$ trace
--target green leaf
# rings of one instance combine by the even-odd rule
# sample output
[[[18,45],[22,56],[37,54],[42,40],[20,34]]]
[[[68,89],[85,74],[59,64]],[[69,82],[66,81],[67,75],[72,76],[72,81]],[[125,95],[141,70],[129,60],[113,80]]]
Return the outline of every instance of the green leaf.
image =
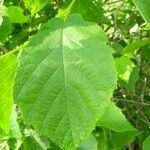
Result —
[[[11,6],[7,8],[7,10],[8,16],[12,24],[13,23],[25,23],[29,21],[29,17],[24,15],[23,13],[23,9],[17,6]]]
[[[82,16],[85,20],[93,21],[99,23],[100,23],[101,19],[103,15],[103,11],[102,4],[101,0],[67,0],[62,6],[59,10],[58,15],[60,17],[67,18],[70,14],[77,13],[81,14]]]
[[[8,16],[7,9],[6,7],[0,4],[0,44],[5,42],[11,30],[11,25],[10,20]]]
[[[22,146],[23,150],[35,150],[33,149],[38,150],[50,150],[48,149],[53,150],[57,150],[57,149],[56,147],[53,147],[53,145],[50,145],[51,140],[50,142],[49,138],[37,135],[34,131],[31,130],[30,132],[29,130],[29,134],[30,136],[25,137],[23,141]],[[58,150],[62,150],[60,149],[58,149]]]
[[[134,129],[135,130],[130,130],[126,131],[128,130],[122,132],[118,132],[111,130],[107,128],[98,128],[97,132],[95,133],[98,144],[98,149],[101,150],[121,150],[125,148],[123,147],[130,143],[135,139],[135,137],[139,135],[139,133]]]
[[[143,143],[143,150],[149,150],[150,146],[150,134],[145,140]]]
[[[116,149],[121,148],[130,143],[135,139],[135,137],[139,135],[139,133],[135,130],[129,130],[131,131],[119,132],[113,132],[115,131],[111,132],[111,143],[113,148]]]
[[[9,138],[7,141],[8,147],[9,145],[9,150],[20,150],[21,144],[22,146],[22,140],[14,138]]]
[[[137,50],[145,46],[150,45],[150,40],[144,39],[146,40],[142,40],[136,41],[126,46],[123,50],[123,54],[128,57],[130,58],[134,58],[134,57],[137,52]]]
[[[110,102],[110,103],[107,107],[104,114],[102,116],[98,122],[98,125],[102,127],[108,128],[118,132],[122,132],[130,130],[135,130],[130,124],[125,117],[121,111],[122,110],[118,108],[114,103],[115,102]]]
[[[116,65],[117,73],[119,80],[118,80],[120,84],[129,90],[133,92],[135,92],[136,82],[138,81],[139,77],[139,73],[138,69],[132,61],[127,56],[123,56],[119,58],[117,58],[115,59]]]
[[[51,141],[50,142],[50,150],[63,150],[59,147],[57,146],[59,145],[57,145]]]
[[[23,0],[27,9],[31,12],[31,15],[33,15],[40,11],[49,1],[50,3],[50,0]]]
[[[8,37],[9,33],[10,35],[11,29],[11,25],[10,21],[8,17],[4,16],[3,19],[3,21],[0,27],[0,42],[3,43],[5,42]]]
[[[123,56],[119,58],[117,58],[115,59],[117,72],[118,78],[122,80],[126,83],[128,84],[129,82],[130,76],[135,65],[134,64],[128,57],[124,56]]]
[[[32,137],[29,136],[25,138],[23,142],[23,150],[45,150],[39,145],[40,144],[36,142],[38,141],[34,141],[36,140]]]
[[[16,107],[14,104],[13,108],[10,118],[10,132],[9,136],[13,137],[14,138],[21,138],[22,136],[19,126],[18,122],[17,121],[17,113],[15,109],[16,109]]]
[[[9,132],[10,124],[10,117],[12,109],[13,99],[12,92],[13,86],[14,74],[16,66],[16,58],[17,54],[15,52],[11,52],[13,53],[10,53],[0,57],[0,74],[0,107],[1,105],[0,114],[0,127],[4,130],[6,134]]]
[[[20,107],[25,120],[29,124],[30,124],[40,133],[49,136],[51,140],[62,148],[74,150],[83,140],[88,138],[95,127],[95,124],[102,114],[111,96],[113,91],[116,87],[116,73],[113,59],[110,48],[106,44],[106,36],[99,26],[93,23],[85,22],[79,15],[71,15],[64,23],[62,19],[54,18],[48,22],[31,41],[25,49],[21,53],[19,57],[14,89],[14,98]]]
[[[112,102],[110,102],[110,103],[107,107],[105,112],[100,119],[97,125],[101,127],[107,128],[112,130],[111,132],[111,136],[108,138],[107,136],[107,143],[108,145],[109,141],[111,142],[111,146],[113,150],[114,149],[122,147],[126,145],[134,139],[138,134],[137,130],[133,127],[131,125],[127,120],[119,108]]]
[[[107,132],[110,130],[103,128],[98,128],[96,131],[95,135],[97,140],[98,150],[107,150],[111,149],[110,140],[108,134],[109,136],[110,132]]]
[[[135,92],[135,89],[137,81],[140,79],[139,71],[137,67],[135,67],[131,70],[133,71],[131,72],[128,84],[124,84],[125,87],[132,92]]]
[[[76,150],[98,150],[97,147],[97,142],[94,136],[91,135],[89,139],[90,140],[88,140],[85,142],[80,144],[79,148]]]
[[[150,23],[150,14],[149,16],[150,10],[150,0],[133,0],[134,3],[141,14],[144,19],[147,23]]]
[[[7,8],[1,4],[1,0],[0,3],[0,27],[3,21],[3,16],[7,16]],[[3,3],[3,2],[2,1],[2,3]]]
[[[0,138],[4,137],[5,135],[6,137],[6,134],[2,128],[0,126]]]
[[[147,45],[141,49],[141,51],[143,55],[143,57],[149,61],[150,59],[150,43],[149,41],[149,45]]]

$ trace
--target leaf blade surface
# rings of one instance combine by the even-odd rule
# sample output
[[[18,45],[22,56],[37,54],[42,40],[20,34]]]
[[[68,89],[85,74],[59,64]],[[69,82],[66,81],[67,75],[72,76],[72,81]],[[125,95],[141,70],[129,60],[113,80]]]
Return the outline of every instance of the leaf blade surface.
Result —
[[[112,95],[112,92],[116,86],[116,73],[113,60],[110,49],[106,44],[106,37],[102,30],[94,23],[86,22],[80,17],[77,15],[73,15],[64,22],[60,19],[56,18],[47,23],[35,37],[34,36],[28,46],[22,51],[18,60],[18,65],[14,89],[14,98],[20,107],[26,122],[34,126],[35,129],[42,134],[49,136],[54,143],[58,144],[61,148],[70,149],[75,149],[81,142],[89,137],[91,132],[94,128],[97,121],[102,114],[109,99]]]

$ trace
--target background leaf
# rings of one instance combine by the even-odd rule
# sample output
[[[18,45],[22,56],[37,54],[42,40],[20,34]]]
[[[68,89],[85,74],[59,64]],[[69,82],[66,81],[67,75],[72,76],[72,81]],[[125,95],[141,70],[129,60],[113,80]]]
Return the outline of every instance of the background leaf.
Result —
[[[103,127],[107,129],[106,131],[104,131],[105,146],[104,149],[105,150],[105,148],[110,147],[107,149],[117,149],[122,147],[126,145],[135,139],[135,138],[138,134],[138,132],[127,120],[124,115],[121,111],[114,103],[115,102],[110,102],[110,103],[107,107],[104,114],[102,116],[98,122],[97,126]],[[108,131],[110,129],[112,130]],[[99,140],[101,140],[100,138]]]
[[[17,55],[16,52],[13,52],[3,56],[0,56],[0,75],[0,107],[1,105],[0,114],[0,127],[4,130],[6,134],[9,132],[10,124],[10,117],[12,109],[13,99],[12,93],[14,77],[14,74],[16,66],[16,59]]]
[[[0,27],[3,21],[3,16],[6,16],[7,14],[7,8],[3,5],[2,4],[3,2],[1,0],[0,5]]]
[[[150,134],[145,140],[143,143],[143,150],[149,150],[150,146]]]
[[[135,58],[135,54],[137,53],[137,50],[148,45],[150,45],[150,41],[148,40],[138,40],[136,41],[131,44],[130,44],[123,48],[123,54],[128,57],[131,58]]]
[[[138,137],[139,133],[135,130],[128,130],[130,131],[120,132],[116,132],[112,131],[111,134],[111,143],[113,148],[115,149],[122,148],[124,146],[125,146],[134,140],[137,135]]]
[[[69,0],[65,1],[60,9],[59,8],[58,16],[61,17],[67,18],[70,14],[77,13],[81,14],[83,18],[87,20],[92,21],[99,23],[100,23],[101,19],[103,15],[103,11],[102,4],[101,0]]]
[[[23,0],[27,9],[31,12],[31,15],[33,15],[40,11],[49,1],[50,3],[50,0]]]
[[[24,15],[23,13],[23,9],[17,6],[11,6],[7,8],[7,10],[8,16],[12,24],[13,23],[27,23],[29,21],[29,17]]]
[[[119,58],[117,58],[115,59],[117,72],[118,78],[122,80],[126,83],[129,83],[130,76],[132,72],[135,65],[134,64],[128,57],[124,56],[123,56]]]
[[[135,92],[136,89],[135,89],[137,81],[140,79],[139,71],[137,67],[134,67],[132,70],[131,74],[130,75],[128,84],[123,84],[129,91],[134,92]]]
[[[150,8],[150,0],[133,0],[134,3],[141,14],[147,23],[150,23],[150,14],[149,16]]]
[[[104,114],[102,116],[98,122],[98,125],[102,127],[108,128],[118,132],[122,132],[130,130],[135,130],[130,124],[125,117],[121,111],[122,110],[118,108],[114,103],[115,102],[110,102],[107,107]]]
[[[5,42],[8,37],[9,33],[10,35],[11,29],[11,23],[8,17],[6,16],[4,16],[3,19],[3,21],[1,25],[0,26],[0,42],[3,43]]]

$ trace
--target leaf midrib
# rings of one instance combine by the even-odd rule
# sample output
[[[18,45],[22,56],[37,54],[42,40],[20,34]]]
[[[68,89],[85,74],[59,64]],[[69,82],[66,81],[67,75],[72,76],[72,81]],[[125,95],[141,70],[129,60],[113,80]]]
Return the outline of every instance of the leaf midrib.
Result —
[[[66,81],[65,77],[66,79],[65,66],[65,62],[64,64],[65,61],[64,54],[65,56],[64,51],[64,45],[63,47],[64,40],[63,42],[64,36],[64,22],[62,23],[61,38],[61,42],[62,56],[62,60],[63,68],[64,72],[63,70],[64,76],[64,88],[66,93],[67,105],[67,110],[68,120],[71,134],[70,132],[70,134],[75,148],[74,138],[72,132],[71,123],[69,115],[70,114],[69,105],[69,98],[67,90],[67,85]]]

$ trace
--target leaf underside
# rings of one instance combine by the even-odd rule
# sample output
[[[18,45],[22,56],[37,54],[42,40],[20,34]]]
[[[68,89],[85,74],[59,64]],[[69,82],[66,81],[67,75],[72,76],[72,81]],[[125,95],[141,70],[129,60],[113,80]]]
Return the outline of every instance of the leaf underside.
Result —
[[[14,99],[19,105],[26,122],[34,127],[38,132],[51,138],[51,140],[64,149],[75,149],[79,144],[90,136],[90,134],[94,128],[97,121],[102,114],[116,86],[116,73],[113,60],[110,49],[106,44],[106,36],[99,26],[93,23],[85,22],[79,15],[72,15],[65,21],[55,18],[46,23],[36,36],[34,36],[26,48],[20,53],[15,81],[14,92]]]

